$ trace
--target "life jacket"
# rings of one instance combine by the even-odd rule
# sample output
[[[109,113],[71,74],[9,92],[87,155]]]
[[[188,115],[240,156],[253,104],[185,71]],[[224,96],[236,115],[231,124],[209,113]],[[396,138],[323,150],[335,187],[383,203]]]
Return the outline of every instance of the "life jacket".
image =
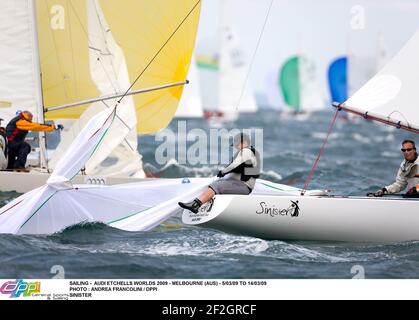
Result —
[[[232,171],[232,172],[237,173],[241,175],[241,181],[246,182],[248,181],[252,178],[256,179],[260,177],[261,169],[260,153],[252,146],[248,148],[252,151],[252,152],[256,159],[256,167],[252,164],[243,163]],[[251,173],[252,174],[247,174],[247,173]]]
[[[21,120],[23,118],[19,115],[18,115],[10,121],[6,127],[6,134],[8,143],[15,142],[23,142],[25,139],[28,133],[28,131],[21,130],[17,128],[17,121]]]

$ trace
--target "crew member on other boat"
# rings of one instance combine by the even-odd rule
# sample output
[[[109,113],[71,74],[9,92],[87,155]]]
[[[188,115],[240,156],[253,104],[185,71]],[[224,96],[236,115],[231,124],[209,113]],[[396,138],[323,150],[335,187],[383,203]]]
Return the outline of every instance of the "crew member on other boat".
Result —
[[[7,169],[21,171],[26,171],[25,167],[28,155],[31,151],[31,147],[25,140],[26,137],[29,131],[47,132],[51,132],[54,130],[63,130],[63,125],[49,125],[32,122],[33,116],[31,112],[27,111],[23,111],[10,121],[6,127],[8,163]]]
[[[405,158],[401,164],[397,175],[396,182],[379,190],[372,194],[369,194],[370,196],[381,197],[387,194],[395,194],[401,192],[407,188],[408,191],[405,195],[405,197],[419,198],[419,192],[418,188],[419,184],[419,159],[415,144],[415,142],[411,140],[405,140],[402,144],[402,148],[401,150]]]
[[[256,180],[260,175],[260,155],[252,145],[251,147],[250,138],[248,135],[242,133],[234,137],[233,145],[238,151],[233,159],[232,163],[218,173],[217,177],[220,179],[212,183],[204,193],[199,197],[188,203],[179,202],[179,206],[192,212],[197,213],[202,205],[208,202],[217,194],[225,194],[248,195],[252,192],[255,186]]]

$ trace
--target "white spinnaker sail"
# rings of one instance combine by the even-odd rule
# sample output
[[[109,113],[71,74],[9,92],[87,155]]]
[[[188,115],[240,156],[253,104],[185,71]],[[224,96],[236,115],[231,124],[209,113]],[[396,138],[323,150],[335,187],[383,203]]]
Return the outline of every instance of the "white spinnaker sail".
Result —
[[[94,174],[144,177],[141,157],[137,150],[137,134],[136,130],[137,122],[133,96],[127,96],[121,102],[113,125],[108,135],[92,158],[85,165],[85,174]],[[97,0],[87,0],[88,39],[91,77],[102,96],[121,93],[130,86],[130,81],[124,54],[115,41]],[[116,105],[117,99],[93,103],[72,126],[70,130],[64,132],[62,139],[50,164],[53,169],[64,152],[91,118],[101,111]],[[102,162],[109,157],[109,166]]]
[[[415,105],[415,96],[419,89],[419,58],[419,30],[392,60],[374,77],[364,86],[345,102],[344,106],[353,111],[373,117],[396,124],[417,130],[419,130],[419,110]]]
[[[38,116],[36,108],[38,97],[37,84],[39,77],[35,73],[36,49],[34,45],[34,30],[33,32],[34,18],[32,4],[31,0],[18,1],[14,0],[2,0],[0,8],[0,96],[0,118],[4,119],[6,123],[13,118],[18,110],[28,110],[32,112],[34,116],[34,121],[38,121]]]
[[[107,109],[91,118],[61,159],[46,185],[21,196],[2,208],[0,212],[0,233],[25,234],[48,234],[56,232],[75,224],[86,222],[101,222],[127,230],[135,231],[148,230],[158,225],[179,210],[177,201],[185,201],[198,195],[209,183],[211,179],[196,179],[192,182],[184,179],[146,181],[142,183],[110,186],[92,186],[86,185],[72,186],[70,180],[98,150],[115,123],[116,109]]]
[[[197,62],[196,61],[195,55],[193,55],[191,60],[191,64],[189,69],[188,76],[189,84],[185,85],[183,93],[176,113],[175,118],[203,118],[203,106],[201,96],[201,91],[198,76]]]
[[[68,147],[60,161],[57,164],[47,183],[57,180],[70,181],[85,165],[95,154],[100,148],[102,143],[106,140],[106,136],[112,131],[111,125],[115,125],[116,112],[116,108],[111,109],[106,109],[92,117],[80,132],[78,136],[73,140],[72,144]]]
[[[187,201],[197,196],[208,185],[208,179],[201,179],[193,180],[189,183],[184,183],[183,178],[163,181],[147,181],[140,183],[110,186],[91,186],[85,185],[79,186],[74,189],[56,190],[49,186],[42,187],[20,197],[1,210],[0,215],[0,233],[25,234],[49,234],[60,231],[69,226],[80,223],[91,222],[101,222],[127,231],[147,231],[157,226],[179,211],[178,201]]]

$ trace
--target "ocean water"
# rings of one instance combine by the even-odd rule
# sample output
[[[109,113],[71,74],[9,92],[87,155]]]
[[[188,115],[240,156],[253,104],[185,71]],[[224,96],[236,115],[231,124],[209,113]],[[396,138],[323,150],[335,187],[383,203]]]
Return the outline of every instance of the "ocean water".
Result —
[[[102,224],[91,224],[71,227],[59,233],[47,236],[22,236],[0,235],[0,278],[52,278],[58,268],[63,271],[66,278],[125,278],[146,279],[167,278],[198,279],[203,278],[314,279],[349,279],[362,273],[367,278],[419,278],[419,242],[388,244],[384,245],[319,242],[295,242],[273,241],[227,234],[214,230],[184,226],[178,214],[151,232],[127,232],[115,229]],[[401,140],[416,137],[398,130],[359,119],[355,121],[339,118],[325,152],[314,175],[310,188],[327,188],[339,195],[363,195],[393,181],[402,158],[399,148]],[[236,123],[225,125],[229,128],[262,128],[264,137],[264,179],[301,187],[308,175],[319,151],[332,117],[332,112],[316,113],[309,117],[285,117],[271,111],[263,111],[256,116],[244,115]],[[156,141],[154,136],[139,137],[146,170],[151,174],[160,177],[186,177],[209,176],[217,172],[217,165],[191,166],[179,165],[175,158],[163,166],[155,161],[155,150],[162,143]],[[187,129],[199,128],[208,132],[211,128],[205,120],[187,120]],[[17,197],[17,193],[0,193],[0,205]],[[175,120],[170,126],[174,131],[178,125]]]

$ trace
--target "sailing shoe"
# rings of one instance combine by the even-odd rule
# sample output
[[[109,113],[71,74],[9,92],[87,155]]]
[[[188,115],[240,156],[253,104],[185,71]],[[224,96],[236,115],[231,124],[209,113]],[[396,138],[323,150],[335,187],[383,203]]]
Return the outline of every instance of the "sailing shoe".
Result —
[[[196,214],[201,206],[202,206],[202,202],[198,199],[197,198],[192,201],[193,202],[186,203],[178,202],[179,206]]]

